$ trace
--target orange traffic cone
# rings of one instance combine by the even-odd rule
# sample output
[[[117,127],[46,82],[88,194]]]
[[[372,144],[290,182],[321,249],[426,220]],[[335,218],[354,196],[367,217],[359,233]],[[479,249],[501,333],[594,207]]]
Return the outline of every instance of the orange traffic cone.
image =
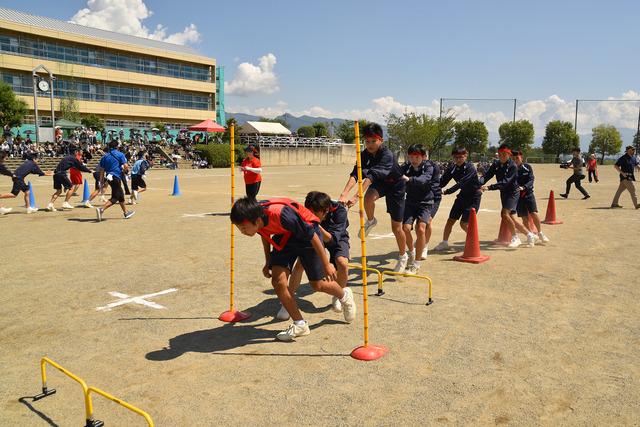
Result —
[[[486,261],[491,258],[488,256],[484,256],[480,254],[476,214],[475,209],[472,209],[470,215],[464,252],[462,256],[456,256],[452,258],[457,261],[473,263],[478,264]]]
[[[535,234],[539,233],[536,227],[532,216],[529,213],[528,217],[529,225],[529,230]]]
[[[547,208],[545,220],[541,223],[553,225],[558,224],[563,224],[563,222],[556,219],[556,213],[555,204],[554,191],[550,190],[549,200]]]
[[[492,245],[502,245],[504,246],[509,244],[511,239],[511,234],[503,219],[501,221],[499,231],[499,235],[497,239],[489,243]]]

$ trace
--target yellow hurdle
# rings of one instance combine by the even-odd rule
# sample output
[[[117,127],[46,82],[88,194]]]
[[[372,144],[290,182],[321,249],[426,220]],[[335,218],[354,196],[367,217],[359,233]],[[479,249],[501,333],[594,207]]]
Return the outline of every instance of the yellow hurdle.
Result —
[[[101,390],[94,387],[89,387],[87,390],[87,401],[91,402],[90,394],[92,391],[103,396],[140,415],[144,417],[150,427],[153,427],[153,423],[149,415],[145,412]]]

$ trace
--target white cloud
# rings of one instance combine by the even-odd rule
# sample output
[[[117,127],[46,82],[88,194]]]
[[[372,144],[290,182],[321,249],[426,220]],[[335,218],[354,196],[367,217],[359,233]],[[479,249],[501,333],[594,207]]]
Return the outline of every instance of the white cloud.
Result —
[[[272,94],[280,91],[278,79],[274,72],[274,68],[276,63],[276,57],[271,52],[265,56],[259,58],[259,65],[257,66],[247,62],[239,63],[237,72],[230,83],[225,82],[225,94],[246,97],[257,94]]]
[[[183,45],[189,42],[199,42],[201,38],[195,25],[191,24],[185,28],[183,32],[167,35],[167,28],[159,25],[151,32],[141,21],[152,16],[153,12],[149,10],[142,0],[87,0],[87,8],[80,10],[69,20],[77,24],[126,34]]]

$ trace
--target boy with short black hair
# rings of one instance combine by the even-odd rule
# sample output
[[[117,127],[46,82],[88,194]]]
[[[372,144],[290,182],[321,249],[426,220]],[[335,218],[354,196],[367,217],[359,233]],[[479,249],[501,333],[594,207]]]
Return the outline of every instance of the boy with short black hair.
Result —
[[[574,183],[576,188],[583,194],[583,201],[591,197],[581,185],[581,180],[585,178],[585,176],[582,172],[582,160],[580,157],[580,147],[576,147],[572,149],[573,156],[567,169],[572,169],[573,171],[572,175],[566,180],[566,191],[564,194],[560,194],[560,196],[566,199],[570,192],[571,184]]]
[[[365,193],[363,202],[366,218],[364,229],[365,238],[377,223],[375,216],[375,201],[382,197],[385,198],[387,210],[391,218],[391,227],[396,240],[399,251],[399,257],[394,270],[401,273],[405,270],[408,259],[406,252],[406,237],[402,228],[404,213],[405,181],[402,177],[403,173],[397,160],[389,148],[383,145],[383,129],[378,123],[370,123],[363,127],[362,132],[364,136],[365,149],[360,153],[362,173],[362,189]],[[348,207],[355,205],[359,197],[357,192],[351,199],[347,199],[349,191],[357,184],[357,162],[345,187],[337,201]]]
[[[408,274],[416,275],[420,268],[420,261],[425,245],[425,234],[433,206],[434,195],[431,188],[432,176],[434,172],[432,164],[424,160],[426,149],[422,144],[412,144],[407,148],[409,160],[401,165],[406,188],[406,192],[403,227],[406,238],[409,270]],[[414,248],[411,231],[415,226],[416,234],[416,244]]]
[[[337,271],[337,277],[336,282],[344,289],[347,283],[350,246],[348,229],[349,223],[347,210],[343,205],[331,200],[330,196],[322,192],[310,191],[305,198],[305,207],[320,219],[320,229],[324,245],[330,255],[329,260],[335,267]],[[288,287],[291,295],[295,294],[300,284],[303,271],[302,265],[297,261],[291,273]],[[332,300],[332,309],[336,312],[343,312],[342,305],[338,298],[334,296]],[[290,317],[283,305],[276,317],[282,320],[286,320]]]
[[[55,201],[62,192],[63,187],[67,192],[61,208],[68,209],[73,209],[74,207],[68,203],[73,193],[73,185],[69,179],[67,172],[72,167],[80,171],[91,173],[91,170],[86,167],[77,156],[80,150],[77,146],[71,147],[71,153],[63,158],[58,164],[54,172],[53,179],[53,186],[56,191],[52,196],[50,202],[47,207],[47,211],[56,211],[54,204]]]
[[[511,151],[509,146],[503,143],[499,146],[498,153],[498,161],[492,163],[483,176],[479,178],[480,183],[484,184],[495,176],[497,183],[488,186],[483,185],[481,189],[483,192],[489,190],[499,190],[502,208],[501,211],[501,218],[511,233],[511,240],[507,247],[511,248],[515,248],[521,245],[522,243],[516,233],[516,229],[527,235],[526,247],[533,247],[535,242],[533,233],[527,230],[516,218],[516,209],[520,193],[518,189],[518,167],[511,158]]]
[[[452,178],[457,183],[447,189],[442,191],[442,195],[448,195],[460,190],[452,207],[443,231],[443,240],[433,249],[437,251],[448,249],[450,247],[448,241],[450,235],[454,224],[460,219],[460,226],[467,233],[471,209],[475,209],[476,213],[478,212],[482,196],[481,183],[479,182],[477,172],[473,164],[467,161],[467,151],[465,147],[458,145],[452,149],[453,162],[445,171],[440,180],[440,187],[444,188]]]
[[[16,170],[13,174],[13,187],[11,192],[0,195],[0,199],[7,198],[16,198],[20,191],[24,192],[24,197],[26,209],[26,213],[29,214],[37,211],[39,208],[30,206],[30,190],[29,185],[25,183],[24,178],[31,173],[41,176],[54,176],[54,171],[44,172],[39,168],[38,163],[39,160],[37,154],[34,153],[28,157],[28,159],[20,166]]]
[[[118,150],[118,140],[112,140],[109,144],[110,152],[102,156],[99,164],[100,168],[100,174],[98,182],[101,183],[108,182],[111,188],[111,197],[102,208],[97,208],[96,213],[98,222],[102,221],[104,211],[118,202],[124,214],[124,218],[129,219],[136,211],[128,211],[125,205],[125,197],[122,185],[122,179],[128,170],[129,166],[123,153]]]
[[[529,215],[533,219],[533,223],[538,231],[538,238],[541,242],[548,243],[550,239],[541,231],[541,222],[538,214],[537,203],[533,191],[534,179],[535,179],[532,167],[528,164],[523,162],[523,152],[519,149],[512,149],[512,158],[518,168],[518,176],[517,181],[520,194],[516,208],[517,215],[522,218],[522,222],[525,229],[531,233]]]
[[[335,280],[337,276],[334,268],[326,257],[319,227],[320,220],[307,209],[291,199],[277,198],[261,201],[244,197],[235,202],[231,210],[230,220],[244,235],[253,236],[257,233],[261,235],[266,262],[262,270],[265,277],[270,278],[273,287],[280,301],[294,321],[287,329],[277,335],[277,340],[290,341],[297,337],[308,335],[310,331],[307,322],[303,319],[296,302],[288,287],[288,278],[295,262],[299,258],[313,289],[317,291],[327,293],[339,299],[342,305],[345,320],[350,322],[355,318],[356,308],[352,292],[349,288],[342,289]]]

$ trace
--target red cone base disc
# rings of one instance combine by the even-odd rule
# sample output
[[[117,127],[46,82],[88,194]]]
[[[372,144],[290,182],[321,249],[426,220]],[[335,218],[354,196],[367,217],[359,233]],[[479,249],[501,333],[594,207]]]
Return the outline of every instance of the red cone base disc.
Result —
[[[369,361],[378,359],[387,354],[388,350],[386,347],[377,345],[369,346],[368,347],[360,346],[353,350],[350,357],[356,358],[354,359]]]
[[[226,322],[236,322],[245,320],[251,317],[252,313],[235,310],[231,311],[227,311],[223,313],[219,316],[219,320]]]
[[[562,221],[552,220],[542,220],[544,221],[540,221],[544,224],[554,225],[559,224],[563,224],[563,222]]]
[[[457,261],[466,262],[477,264],[484,262],[490,259],[490,257],[488,256],[468,257],[462,256],[454,256],[453,259]]]

